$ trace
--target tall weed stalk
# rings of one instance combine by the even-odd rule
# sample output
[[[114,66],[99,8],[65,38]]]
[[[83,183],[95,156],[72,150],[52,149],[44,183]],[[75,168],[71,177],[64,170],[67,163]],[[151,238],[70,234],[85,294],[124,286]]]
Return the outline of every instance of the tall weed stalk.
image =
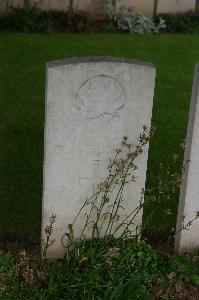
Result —
[[[87,229],[91,234],[91,240],[102,238],[125,238],[133,236],[137,238],[141,235],[141,229],[136,223],[135,219],[145,204],[144,201],[144,190],[141,191],[141,198],[139,201],[139,205],[131,211],[126,214],[122,220],[120,214],[124,209],[123,205],[125,196],[124,194],[126,186],[136,181],[135,171],[137,170],[136,159],[143,153],[146,146],[153,135],[154,129],[144,126],[142,132],[139,137],[138,143],[134,145],[129,142],[128,137],[124,137],[120,148],[116,150],[115,157],[110,162],[108,168],[108,175],[106,179],[99,184],[94,194],[90,198],[86,199],[79,211],[73,223],[68,226],[68,232],[66,233],[67,241],[67,245],[75,247],[74,228],[77,221],[84,212],[84,211],[88,211],[85,215],[85,221],[80,234],[79,242],[85,240]]]

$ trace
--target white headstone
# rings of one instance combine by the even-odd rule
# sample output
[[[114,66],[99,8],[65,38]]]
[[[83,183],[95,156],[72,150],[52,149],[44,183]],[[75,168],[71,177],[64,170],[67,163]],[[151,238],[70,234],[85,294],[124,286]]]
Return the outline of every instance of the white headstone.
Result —
[[[72,223],[85,199],[91,195],[97,186],[107,175],[107,167],[114,152],[121,144],[123,136],[128,136],[129,141],[137,143],[144,124],[150,127],[151,121],[155,79],[155,68],[151,64],[123,58],[99,57],[68,59],[47,63],[46,104],[45,140],[44,179],[43,202],[42,237],[45,240],[45,226],[50,223],[48,218],[53,214],[57,215],[53,233],[54,243],[48,250],[48,257],[62,257],[65,252],[62,242],[62,238],[67,229],[68,224]],[[148,152],[148,147],[138,160],[137,180],[135,184],[129,185],[125,192],[125,208],[123,214],[138,206],[141,195],[141,189],[145,187]],[[75,237],[78,239],[84,220],[80,219],[75,226]],[[142,210],[135,219],[138,225],[142,223]]]
[[[184,159],[184,163],[189,162],[184,175],[183,182],[181,187],[179,204],[177,221],[175,243],[175,250],[178,252],[182,252],[191,250],[195,248],[199,248],[199,218],[196,218],[197,214],[199,211],[199,65],[196,65],[194,83],[193,81],[192,97],[190,106],[188,126]]]

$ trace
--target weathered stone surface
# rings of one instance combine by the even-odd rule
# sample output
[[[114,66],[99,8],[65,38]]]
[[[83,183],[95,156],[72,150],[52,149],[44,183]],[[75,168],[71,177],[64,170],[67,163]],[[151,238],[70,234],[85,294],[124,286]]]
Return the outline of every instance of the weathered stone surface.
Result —
[[[158,0],[158,6],[157,13],[183,13],[196,10],[195,9],[196,1],[194,0]]]
[[[190,107],[188,126],[184,159],[185,164],[189,160],[189,164],[184,175],[183,182],[181,188],[180,196],[176,229],[175,248],[177,252],[181,252],[194,249],[193,248],[199,247],[199,240],[198,236],[199,232],[199,219],[194,220],[196,217],[196,213],[199,212],[199,186],[198,182],[199,178],[199,115],[199,66],[197,63],[195,70],[195,75],[192,92],[192,97]],[[187,230],[181,229],[185,226]],[[192,222],[189,224],[190,220]]]
[[[183,13],[195,10],[196,0],[158,0],[157,13]],[[107,13],[107,0],[73,0],[74,9],[75,8],[85,11],[87,13],[100,17],[104,17]],[[131,7],[135,13],[142,13],[146,15],[152,15],[153,13],[155,2],[154,0],[121,0],[116,2],[116,6],[118,13],[122,7]],[[70,2],[69,0],[36,0],[32,1],[37,4],[41,9],[48,10],[52,9],[61,10],[67,10],[69,6]],[[0,14],[5,14],[7,11],[7,3],[15,7],[23,5],[23,1],[19,0],[9,0],[5,1],[0,1]]]
[[[106,178],[109,159],[113,158],[115,150],[120,146],[123,136],[128,136],[129,141],[136,143],[144,125],[150,126],[151,120],[155,79],[155,68],[150,64],[122,58],[96,57],[91,58],[83,58],[62,60],[48,63],[47,68],[46,99],[45,148],[43,206],[42,237],[45,238],[45,227],[49,222],[48,218],[56,213],[57,219],[54,225],[54,232],[53,236],[55,240],[48,252],[48,257],[62,257],[65,251],[61,241],[64,234],[67,230],[67,225],[73,222],[75,217],[86,198],[92,194],[98,184]],[[137,178],[136,183],[128,186],[125,190],[125,195],[123,216],[132,209],[138,206],[141,195],[141,190],[145,185],[148,151],[148,146],[146,150],[137,161],[138,168],[136,172]],[[75,227],[75,238],[79,237],[84,220],[80,218]],[[136,224],[140,225],[142,221],[142,211],[136,216]]]

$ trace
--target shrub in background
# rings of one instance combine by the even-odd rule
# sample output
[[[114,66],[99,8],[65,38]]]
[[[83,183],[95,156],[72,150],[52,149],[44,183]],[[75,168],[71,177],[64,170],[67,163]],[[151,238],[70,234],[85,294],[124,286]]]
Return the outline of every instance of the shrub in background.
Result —
[[[95,26],[90,21],[86,13],[69,7],[68,11],[61,11],[55,10],[43,11],[35,4],[19,7],[15,7],[9,6],[8,11],[6,15],[0,17],[0,30],[16,31],[33,33],[42,32],[46,33],[57,32],[78,32],[95,30]]]
[[[43,32],[58,31],[62,32],[67,30],[67,17],[66,12],[59,11],[53,10],[47,12],[40,9],[36,5],[32,5],[29,7],[24,6],[22,7],[9,7],[7,15],[0,17],[0,29],[3,30],[15,31],[28,32],[32,33],[35,32]]]
[[[119,30],[120,31],[124,32],[128,32],[132,34],[156,33],[159,33],[159,31],[166,28],[166,24],[163,18],[159,16],[159,22],[155,23],[152,17],[148,17],[142,14],[134,15],[131,9],[123,8],[120,12],[116,19],[116,25]]]
[[[161,14],[157,17],[155,19],[156,23],[159,17],[162,17],[165,21],[167,25],[166,28],[163,29],[163,31],[173,33],[188,33],[190,34],[195,33],[199,33],[199,14],[193,13],[188,13],[184,14],[178,14],[174,15],[166,14]]]
[[[68,9],[67,14],[67,20],[68,18],[67,26],[67,31],[72,32],[78,32],[89,31],[90,26],[89,25],[89,20],[87,14],[80,10],[75,9],[71,8],[72,9]]]
[[[84,12],[74,8],[73,0],[71,0],[67,11],[61,11],[53,10],[45,11],[41,10],[37,4],[25,0],[23,7],[14,7],[9,5],[8,8],[7,14],[0,16],[0,30],[27,32],[33,33],[34,32],[42,32],[46,33],[57,32],[91,32],[89,31],[113,32],[117,31],[124,32],[129,32],[132,34],[157,33],[161,32],[180,33],[188,33],[190,34],[199,32],[199,14],[194,13],[178,14],[174,15],[166,14],[161,14],[153,18],[152,17],[148,17],[142,14],[137,15],[133,13],[132,9],[126,8],[122,8],[117,14],[116,7],[116,0],[107,0],[106,7],[107,18],[103,20],[98,20],[89,16]]]
[[[132,13],[132,10],[124,8],[118,13],[116,13],[116,1],[107,1],[106,11],[109,19],[99,20],[90,17],[84,12],[74,8],[73,1],[71,1],[67,11],[61,11],[53,10],[45,11],[41,10],[37,4],[25,1],[23,7],[18,7],[8,6],[8,10],[6,15],[0,17],[0,30],[4,30],[26,32],[42,32],[46,33],[57,32],[77,32],[104,31],[113,32],[117,30],[124,32],[129,32],[133,34],[156,33],[165,28],[165,23],[161,17],[158,24],[154,24],[153,18],[147,17],[141,14],[137,16]]]

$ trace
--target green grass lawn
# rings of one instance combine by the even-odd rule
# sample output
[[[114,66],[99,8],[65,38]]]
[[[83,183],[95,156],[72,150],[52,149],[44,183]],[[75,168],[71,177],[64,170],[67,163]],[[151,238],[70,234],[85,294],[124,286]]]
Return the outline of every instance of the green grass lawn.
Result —
[[[0,236],[4,238],[15,238],[27,241],[34,241],[39,239],[40,231],[42,196],[43,133],[44,119],[45,64],[49,61],[62,58],[93,55],[98,56],[122,56],[150,61],[157,67],[157,75],[152,124],[156,127],[156,134],[151,144],[149,156],[148,186],[156,185],[155,181],[159,162],[163,161],[168,166],[172,153],[180,153],[180,144],[185,137],[190,97],[193,77],[194,65],[199,59],[199,36],[172,35],[134,36],[118,34],[59,34],[50,36],[40,35],[0,33],[0,40],[0,169],[0,196],[1,200],[0,219]],[[160,227],[163,223],[170,227],[175,227],[175,214],[167,219],[162,217],[163,208],[170,207],[176,212],[177,206],[177,199],[172,199],[158,206],[158,214],[154,215],[153,223],[148,228],[149,232],[156,226]]]

